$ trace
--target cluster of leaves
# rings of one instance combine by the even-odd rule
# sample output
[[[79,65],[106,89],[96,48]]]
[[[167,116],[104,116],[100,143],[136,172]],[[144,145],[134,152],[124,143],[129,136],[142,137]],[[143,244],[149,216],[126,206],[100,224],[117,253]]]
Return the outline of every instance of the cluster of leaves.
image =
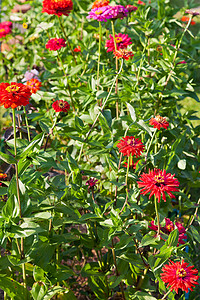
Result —
[[[200,270],[199,247],[200,237],[199,233],[200,219],[198,212],[198,198],[200,161],[199,156],[199,140],[200,126],[194,127],[192,121],[196,118],[193,110],[181,114],[181,101],[187,97],[200,101],[196,93],[193,73],[197,63],[199,37],[192,35],[189,29],[184,31],[186,25],[174,18],[176,11],[167,0],[152,0],[148,6],[139,6],[137,11],[122,20],[118,19],[114,22],[115,32],[128,34],[133,43],[130,47],[134,54],[133,59],[123,63],[120,74],[116,75],[115,60],[112,53],[106,53],[105,42],[112,30],[110,20],[102,25],[103,36],[102,40],[99,83],[96,76],[99,43],[98,22],[85,19],[91,7],[90,0],[74,1],[74,11],[67,17],[58,17],[41,13],[41,1],[30,1],[32,9],[21,17],[21,24],[25,23],[29,26],[22,35],[17,25],[12,34],[22,36],[21,42],[0,54],[3,63],[0,67],[1,80],[10,82],[22,80],[27,69],[38,68],[42,85],[42,89],[32,96],[28,117],[31,133],[31,143],[26,138],[26,130],[23,111],[17,111],[21,123],[18,129],[23,135],[17,138],[17,156],[14,155],[14,142],[12,129],[4,140],[4,150],[0,154],[3,169],[10,170],[10,181],[5,181],[0,188],[1,201],[0,234],[2,253],[0,260],[0,287],[10,299],[50,299],[55,296],[59,299],[75,299],[80,294],[96,299],[110,299],[123,291],[126,299],[160,299],[168,291],[160,278],[162,266],[170,259],[184,259]],[[175,174],[180,183],[180,189],[173,202],[169,197],[166,202],[161,201],[159,208],[160,221],[163,225],[165,217],[182,222],[187,229],[187,244],[177,246],[179,234],[177,228],[162,240],[147,228],[155,217],[154,204],[148,197],[140,194],[137,184],[140,173],[155,168],[164,169],[169,173]],[[128,200],[125,182],[127,168],[119,167],[120,156],[116,147],[117,141],[125,135],[134,136],[141,139],[146,149],[135,170],[128,170]],[[60,113],[55,127],[51,128],[56,116],[51,106],[54,100],[65,99],[72,105],[68,115]],[[160,130],[154,136],[155,130],[149,124],[149,120],[156,113],[168,118],[170,125],[167,130]],[[70,45],[57,52],[49,51],[44,47],[48,40],[55,37],[68,38]],[[97,189],[89,190],[85,183],[91,177],[98,178]],[[16,179],[13,169],[13,164],[18,164],[19,178],[19,191],[17,190]],[[15,1],[6,2],[6,11],[12,11]],[[198,296],[200,291],[198,287],[190,294],[190,300]],[[26,283],[28,290],[22,283],[23,267],[26,271]],[[167,299],[177,299],[174,291],[170,292]],[[76,53],[72,50],[77,46],[81,46],[81,52]],[[117,78],[117,94],[113,87]],[[20,249],[22,242],[24,247],[23,256]],[[119,117],[116,112],[116,103],[118,104]],[[126,5],[126,1],[121,0],[119,4]],[[18,196],[22,202],[19,208]],[[178,64],[184,60],[188,64]],[[191,223],[195,212],[195,222]],[[184,292],[179,297],[184,298]]]

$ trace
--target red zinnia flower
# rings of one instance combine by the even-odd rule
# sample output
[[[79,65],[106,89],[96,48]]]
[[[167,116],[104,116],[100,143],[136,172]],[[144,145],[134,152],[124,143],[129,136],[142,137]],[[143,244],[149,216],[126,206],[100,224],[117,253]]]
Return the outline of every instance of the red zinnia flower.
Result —
[[[188,22],[190,18],[185,16],[184,15],[181,19],[182,23],[183,22],[189,23]],[[194,25],[197,23],[195,21],[191,20],[191,23],[189,24]]]
[[[3,173],[0,173],[0,180],[5,180],[3,179],[7,178],[7,174]]]
[[[124,34],[120,33],[116,35],[115,34],[116,47],[117,45],[117,50],[122,49],[126,49],[128,45],[132,44],[131,39],[127,34]],[[113,35],[110,35],[110,39],[106,41],[106,43],[105,47],[108,47],[107,52],[110,52],[115,50],[114,40],[112,36]]]
[[[109,4],[109,0],[98,0],[94,1],[94,2],[92,6],[92,9],[101,7],[106,6]]]
[[[54,51],[61,49],[62,47],[66,47],[66,41],[64,39],[60,38],[59,39],[57,38],[53,38],[55,39],[51,39],[47,42],[46,46],[46,50],[47,49]]]
[[[88,185],[88,189],[92,188],[92,189],[97,185],[95,184],[99,181],[98,180],[94,178],[90,178],[90,179],[86,181],[86,185]]]
[[[70,104],[66,101],[62,100],[58,100],[56,101],[52,104],[52,108],[57,112],[66,112],[66,113],[68,112],[70,108]]]
[[[182,262],[174,262],[170,261],[169,265],[166,264],[162,269],[163,273],[161,273],[161,278],[164,282],[168,284],[167,287],[170,287],[170,291],[176,290],[175,291],[177,294],[179,288],[183,291],[188,292],[188,290],[193,290],[192,288],[195,284],[199,284],[196,281],[198,280],[199,276],[195,274],[199,274],[197,269],[193,269],[194,266],[188,266],[188,263],[184,262],[184,260],[180,261]]]
[[[42,10],[43,14],[45,12],[49,14],[59,15],[58,16],[60,17],[62,15],[68,16],[70,12],[71,12],[73,8],[73,4],[72,0],[43,0],[43,6]]]
[[[75,50],[72,51],[77,52],[81,52],[81,47],[79,46],[73,49]]]
[[[165,226],[163,227],[161,227],[161,231],[166,234],[168,235],[175,229],[175,224],[177,228],[179,232],[179,237],[177,246],[179,246],[179,242],[181,244],[185,244],[185,240],[187,239],[186,231],[184,227],[181,223],[177,222],[174,224],[169,218],[165,218]],[[158,226],[154,224],[154,221],[151,221],[151,225],[147,227],[150,229],[157,232],[158,228]]]
[[[163,171],[159,169],[155,169],[153,170],[149,170],[149,173],[143,173],[140,178],[141,181],[138,181],[138,187],[141,188],[142,186],[141,194],[145,195],[150,192],[149,199],[153,196],[153,193],[158,200],[158,204],[160,202],[161,196],[161,194],[164,201],[165,203],[166,201],[165,191],[170,197],[171,198],[175,198],[175,196],[170,192],[175,191],[179,191],[178,187],[179,183],[177,179],[173,177],[176,176],[171,174],[172,173],[166,173],[165,169]]]
[[[117,57],[117,59],[122,58],[126,60],[129,60],[129,58],[133,59],[132,58],[134,55],[132,51],[128,51],[127,49],[120,49],[115,51],[114,52],[114,57]]]
[[[124,157],[125,156],[135,155],[137,159],[137,157],[139,157],[144,150],[144,146],[140,140],[132,136],[126,136],[121,139],[117,145],[118,149],[119,147],[119,152],[123,153]]]
[[[23,84],[21,83],[11,82],[11,84],[7,83],[0,83],[0,106],[4,105],[5,108],[10,108],[8,107],[15,108],[22,105],[25,106],[28,104],[29,104],[29,100],[31,95],[31,92],[29,88]]]
[[[143,1],[139,0],[138,0],[137,4],[142,5],[146,5]]]
[[[26,82],[26,84],[31,90],[31,92],[35,94],[39,89],[40,91],[41,83],[38,79],[34,78],[30,79],[30,80]]]
[[[151,118],[151,120],[149,122],[150,125],[153,125],[153,127],[158,129],[159,131],[162,127],[166,129],[168,129],[166,128],[170,125],[169,124],[166,120],[166,118],[159,116],[161,115],[156,115],[158,116],[155,116],[155,118]]]

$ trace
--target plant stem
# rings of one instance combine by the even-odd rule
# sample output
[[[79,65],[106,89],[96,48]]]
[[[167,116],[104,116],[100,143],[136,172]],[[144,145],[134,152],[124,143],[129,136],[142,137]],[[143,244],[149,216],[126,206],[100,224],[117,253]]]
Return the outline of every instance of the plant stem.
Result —
[[[114,21],[111,21],[112,31],[114,43],[115,51],[117,50],[117,45],[115,35]],[[119,117],[119,104],[118,99],[117,97],[116,106],[116,119],[120,118]],[[118,92],[118,78],[116,78],[116,82],[115,91],[116,95]],[[116,56],[116,72],[118,72],[118,60]]]
[[[115,30],[114,25],[114,21],[111,21],[112,31],[114,42],[115,52],[117,50],[117,46],[115,36]]]
[[[18,163],[15,164],[16,175],[16,179],[17,195],[19,207],[20,214],[20,218],[22,218],[21,200],[20,199],[19,181],[18,172]],[[14,147],[15,159],[17,155],[17,151],[16,140],[17,140],[16,133],[16,128],[15,109],[12,109],[13,115],[13,123],[14,141]],[[24,287],[26,288],[26,274],[25,265],[23,262],[22,266],[22,270],[23,278]],[[24,259],[24,249],[23,236],[21,239],[21,259]]]
[[[157,219],[158,226],[158,230],[157,231],[158,235],[160,235],[160,220],[159,219],[158,208],[156,196],[154,195],[155,210]]]
[[[100,63],[101,51],[101,47],[102,31],[102,26],[100,21],[99,24],[99,52],[98,59],[97,74],[97,89],[99,89],[99,79]]]
[[[56,117],[54,123],[52,127],[49,131],[49,132],[47,136],[46,142],[44,147],[44,151],[46,151],[47,146],[49,138],[50,135],[53,134],[53,130],[57,122],[58,115],[56,113]]]
[[[170,292],[170,289],[163,297],[161,300],[163,300],[167,297]]]
[[[63,25],[63,20],[62,16],[60,17],[58,17],[59,23],[64,36],[71,52],[75,62],[76,65],[77,63],[76,58],[74,53],[72,49],[66,33]],[[62,18],[62,22],[61,20]]]
[[[197,214],[200,202],[200,197],[197,202],[197,206],[193,215],[192,216],[192,217],[186,229],[186,232],[192,224],[195,218],[196,215],[197,217]]]
[[[128,163],[127,167],[126,178],[125,184],[127,187],[128,177],[129,169],[130,165],[131,155],[131,153],[128,158]]]
[[[112,251],[113,259],[115,267],[116,272],[116,276],[120,276],[117,265],[116,257],[115,252],[113,240],[112,238]],[[122,295],[123,300],[126,300],[125,296],[122,282],[120,280],[120,287]]]
[[[149,143],[145,157],[145,163],[146,163],[149,151],[152,144],[154,138],[157,131],[157,128],[156,128],[152,136],[150,143]]]
[[[28,134],[28,138],[29,142],[31,141],[30,136],[30,131],[28,121],[26,110],[25,105],[24,107],[24,113],[26,125]]]

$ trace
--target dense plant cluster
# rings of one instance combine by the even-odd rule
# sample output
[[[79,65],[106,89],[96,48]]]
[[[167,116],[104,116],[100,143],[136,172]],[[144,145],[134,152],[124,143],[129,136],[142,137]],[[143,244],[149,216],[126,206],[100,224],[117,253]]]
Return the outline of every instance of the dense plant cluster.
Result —
[[[178,10],[167,0],[135,1],[128,3],[124,0],[113,2],[105,0],[87,1],[55,0],[29,1],[31,9],[26,12],[15,13],[15,1],[3,1],[3,20],[0,24],[1,60],[0,106],[4,108],[4,117],[11,120],[12,126],[3,130],[0,157],[0,244],[1,248],[0,267],[0,287],[4,292],[4,299],[32,299],[36,300],[59,299],[136,299],[140,300],[169,299],[198,299],[200,292],[199,281],[200,259],[200,233],[199,199],[200,177],[199,140],[200,126],[194,126],[193,120],[198,120],[194,110],[183,112],[181,103],[185,98],[199,101],[196,91],[198,68],[200,36],[191,34],[191,26],[196,26],[200,17],[197,11],[188,7],[183,8],[180,17],[175,16]]]

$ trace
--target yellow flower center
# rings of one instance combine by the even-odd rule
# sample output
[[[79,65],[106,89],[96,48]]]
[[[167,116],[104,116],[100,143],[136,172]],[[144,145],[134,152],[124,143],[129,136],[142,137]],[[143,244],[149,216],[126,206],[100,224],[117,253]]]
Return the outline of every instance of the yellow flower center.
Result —
[[[0,29],[0,32],[4,32],[6,30],[4,29]]]
[[[164,177],[160,175],[156,175],[154,178],[154,180],[158,183],[164,183],[165,182]]]
[[[166,226],[166,229],[171,232],[171,230],[172,232],[174,228],[172,224],[170,226],[170,224]]]
[[[163,118],[159,115],[158,114],[155,118],[155,119],[157,122],[161,122]]]
[[[98,10],[94,13],[97,15],[103,14],[102,13],[103,11],[102,10]]]
[[[177,276],[182,278],[186,277],[187,273],[185,270],[186,269],[180,268],[182,269],[177,270],[176,274]]]
[[[23,28],[25,29],[29,28],[28,27],[27,23],[23,23]]]
[[[7,91],[10,93],[13,93],[18,91],[19,89],[19,87],[15,85],[11,85],[7,87],[6,90]]]
[[[64,103],[63,102],[59,102],[58,104],[60,108],[63,108],[64,107]]]
[[[116,43],[118,43],[122,42],[122,38],[120,37],[116,37],[115,39]]]

